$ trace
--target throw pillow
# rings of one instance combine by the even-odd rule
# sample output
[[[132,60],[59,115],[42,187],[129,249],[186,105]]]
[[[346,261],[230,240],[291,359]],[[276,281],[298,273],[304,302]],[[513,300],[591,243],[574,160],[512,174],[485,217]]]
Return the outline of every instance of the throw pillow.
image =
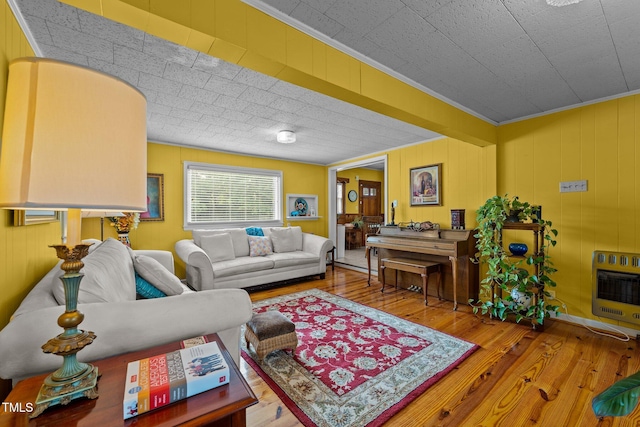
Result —
[[[202,248],[202,237],[211,235],[230,234],[233,244],[233,251],[236,257],[249,256],[249,251],[248,236],[244,228],[234,228],[232,229],[208,230],[193,230],[192,233],[193,238],[196,245]]]
[[[294,232],[291,228],[271,228],[270,236],[273,244],[274,252],[278,253],[291,252],[296,251],[298,246],[297,241],[297,237]]]
[[[245,229],[246,233],[250,236],[265,236],[261,227],[249,227]]]
[[[290,227],[294,235],[294,237],[296,245],[296,250],[301,251],[302,251],[303,247],[303,234],[302,230],[300,226],[293,226],[295,227]]]
[[[166,294],[161,291],[155,287],[153,285],[143,278],[136,272],[135,274],[136,286],[136,290],[137,294],[144,298],[148,299],[155,298],[166,297]]]
[[[222,261],[235,259],[234,248],[232,238],[229,233],[222,233],[224,234],[207,235],[201,237],[201,247],[209,257],[212,263]]]
[[[165,294],[168,296],[182,294],[183,290],[184,290],[179,279],[165,268],[158,261],[151,257],[144,255],[137,255],[134,259],[134,266],[135,270],[139,275]]]
[[[250,257],[264,256],[269,255],[273,253],[271,241],[270,237],[258,236],[249,236]]]

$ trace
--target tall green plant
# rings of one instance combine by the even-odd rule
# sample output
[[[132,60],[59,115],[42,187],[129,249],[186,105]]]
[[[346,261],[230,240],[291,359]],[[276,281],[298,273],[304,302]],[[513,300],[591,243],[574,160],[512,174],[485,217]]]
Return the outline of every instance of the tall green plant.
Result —
[[[549,248],[556,245],[557,230],[553,229],[551,221],[542,220],[534,214],[534,207],[527,202],[521,202],[517,196],[511,198],[507,195],[490,197],[477,211],[476,246],[476,260],[487,265],[487,274],[481,282],[482,291],[494,298],[484,301],[469,300],[475,313],[489,314],[502,320],[511,314],[515,315],[517,323],[524,318],[542,324],[545,318],[558,311],[559,307],[548,304],[541,298],[533,298],[539,289],[557,285],[550,276],[556,271],[549,255]],[[543,241],[539,252],[535,249],[532,254],[522,259],[512,257],[504,249],[501,239],[504,224],[515,216],[521,221],[538,223],[542,228]],[[523,268],[525,264],[538,267],[538,274],[532,274]],[[517,289],[519,297],[513,298],[512,293],[513,289]],[[549,293],[544,289],[544,296],[550,297]],[[527,301],[536,301],[528,306]],[[499,288],[503,292],[496,292]]]

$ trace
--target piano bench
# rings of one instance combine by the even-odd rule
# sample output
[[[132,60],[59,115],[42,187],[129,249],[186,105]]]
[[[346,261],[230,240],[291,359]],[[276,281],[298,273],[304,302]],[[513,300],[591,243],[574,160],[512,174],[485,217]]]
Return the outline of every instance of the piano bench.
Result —
[[[380,260],[380,266],[381,270],[380,274],[382,285],[381,292],[384,292],[385,284],[385,268],[395,269],[395,287],[398,288],[398,271],[402,271],[411,273],[420,274],[422,278],[422,285],[425,302],[425,305],[428,305],[427,293],[428,279],[430,274],[438,274],[437,294],[438,298],[442,299],[440,295],[440,290],[443,285],[441,267],[440,263],[407,258],[384,258]]]

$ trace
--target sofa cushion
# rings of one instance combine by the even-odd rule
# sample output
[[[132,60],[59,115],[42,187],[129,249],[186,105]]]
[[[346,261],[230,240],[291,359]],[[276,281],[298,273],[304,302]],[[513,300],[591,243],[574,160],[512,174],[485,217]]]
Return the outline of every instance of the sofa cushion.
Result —
[[[206,235],[201,237],[201,247],[209,257],[212,263],[220,261],[230,260],[235,258],[234,248],[231,236],[228,232],[215,235]]]
[[[265,270],[271,270],[274,266],[274,261],[266,257],[241,257],[233,260],[223,261],[213,264],[212,265],[214,279],[217,278],[227,277],[244,273]]]
[[[250,256],[252,257],[269,255],[273,253],[272,245],[270,237],[259,236],[255,236],[249,235]]]
[[[235,228],[233,229],[207,230],[193,230],[192,233],[193,238],[196,245],[202,248],[201,239],[203,236],[212,235],[216,235],[226,233],[230,234],[233,244],[234,253],[235,257],[249,256],[249,249],[248,236],[244,228]]]
[[[136,296],[135,281],[133,263],[126,246],[114,239],[110,238],[101,244],[82,260],[85,265],[80,272],[84,274],[78,293],[78,303],[113,302],[135,300]],[[64,288],[61,280],[57,285],[53,287],[53,295],[60,306],[65,304]]]
[[[319,256],[310,253],[299,251],[283,253],[275,253],[268,257],[274,261],[274,268],[278,268],[285,267],[318,264],[320,260]]]
[[[275,253],[294,252],[302,248],[302,233],[298,234],[293,228],[288,227],[286,228],[271,228],[270,236],[272,241]]]
[[[155,298],[166,297],[166,294],[155,287],[136,272],[135,276],[136,286],[136,290],[137,294],[144,298],[148,299]]]
[[[179,279],[165,268],[158,261],[151,257],[144,255],[136,255],[134,259],[134,264],[135,270],[139,275],[168,296],[182,294],[183,290],[184,290]]]

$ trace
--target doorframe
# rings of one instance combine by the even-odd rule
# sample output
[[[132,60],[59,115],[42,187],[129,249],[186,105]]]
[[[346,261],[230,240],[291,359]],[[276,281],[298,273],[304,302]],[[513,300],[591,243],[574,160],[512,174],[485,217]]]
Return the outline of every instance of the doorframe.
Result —
[[[337,245],[337,195],[336,186],[337,172],[344,170],[367,166],[374,163],[378,163],[382,162],[384,166],[384,209],[386,215],[388,204],[388,155],[382,155],[361,160],[330,167],[328,169],[328,209],[329,213],[328,218],[328,223],[329,239]]]

